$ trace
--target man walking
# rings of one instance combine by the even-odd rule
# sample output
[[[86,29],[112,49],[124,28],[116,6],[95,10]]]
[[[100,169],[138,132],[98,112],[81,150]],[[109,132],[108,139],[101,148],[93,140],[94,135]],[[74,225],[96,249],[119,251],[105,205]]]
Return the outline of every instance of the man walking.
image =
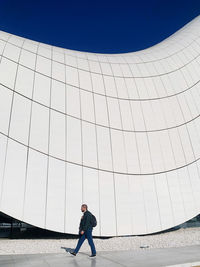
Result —
[[[82,204],[81,209],[82,213],[83,211],[83,215],[81,218],[79,228],[79,239],[76,247],[74,251],[69,253],[75,256],[78,252],[81,246],[87,237],[87,239],[91,249],[91,253],[92,253],[90,257],[95,257],[96,255],[96,251],[92,236],[93,225],[92,218],[93,216],[91,212],[89,210],[88,212],[88,207],[86,204]]]

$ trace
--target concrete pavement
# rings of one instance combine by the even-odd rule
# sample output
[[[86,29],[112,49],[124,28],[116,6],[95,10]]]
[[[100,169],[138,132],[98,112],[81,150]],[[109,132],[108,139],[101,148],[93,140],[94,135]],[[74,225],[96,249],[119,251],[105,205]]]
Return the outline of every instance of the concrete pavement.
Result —
[[[113,267],[123,266],[134,267],[147,267],[174,266],[200,266],[200,245],[193,245],[195,246],[180,247],[170,248],[148,249],[135,250],[121,251],[104,251],[98,252],[96,258],[89,258],[90,252],[86,253],[80,252],[75,257],[70,254],[66,251],[66,255],[65,253],[28,254],[8,255],[0,255],[0,267],[31,267],[35,266],[40,267],[80,267],[102,267],[106,266]],[[64,249],[69,250],[69,247]]]

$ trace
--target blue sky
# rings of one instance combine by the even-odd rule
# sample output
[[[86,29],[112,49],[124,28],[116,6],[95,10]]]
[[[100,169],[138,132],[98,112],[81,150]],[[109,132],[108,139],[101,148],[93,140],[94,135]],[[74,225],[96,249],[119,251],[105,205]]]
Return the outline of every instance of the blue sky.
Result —
[[[135,51],[149,47],[161,41],[170,35],[197,16],[200,15],[200,0],[149,0],[131,1],[121,0],[111,1],[113,0],[90,1],[84,0],[80,1],[56,0],[57,1],[35,0],[18,1],[12,0],[0,0],[0,30],[42,42],[66,48],[78,50],[105,53],[117,53]]]

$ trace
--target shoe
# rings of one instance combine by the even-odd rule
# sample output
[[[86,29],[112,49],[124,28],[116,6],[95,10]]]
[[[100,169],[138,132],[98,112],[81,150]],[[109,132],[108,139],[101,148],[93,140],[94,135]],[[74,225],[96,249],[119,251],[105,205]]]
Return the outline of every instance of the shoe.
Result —
[[[90,257],[95,257],[96,255],[97,254],[94,254],[90,255]]]
[[[70,254],[73,254],[71,255],[76,256],[76,253],[74,252],[70,252]]]

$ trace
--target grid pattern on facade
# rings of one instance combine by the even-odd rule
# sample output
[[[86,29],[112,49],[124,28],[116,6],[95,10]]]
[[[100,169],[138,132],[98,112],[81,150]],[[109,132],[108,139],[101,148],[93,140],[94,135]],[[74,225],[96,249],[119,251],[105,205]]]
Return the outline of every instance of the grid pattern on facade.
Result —
[[[96,216],[99,223],[94,230],[94,236],[110,236],[147,234],[164,230],[184,222],[200,213],[200,66],[200,21],[198,17],[169,38],[154,47],[138,52],[115,55],[98,54],[79,52],[46,45],[0,31],[0,210],[12,217],[45,229],[76,234],[78,229],[80,204],[85,201]]]

